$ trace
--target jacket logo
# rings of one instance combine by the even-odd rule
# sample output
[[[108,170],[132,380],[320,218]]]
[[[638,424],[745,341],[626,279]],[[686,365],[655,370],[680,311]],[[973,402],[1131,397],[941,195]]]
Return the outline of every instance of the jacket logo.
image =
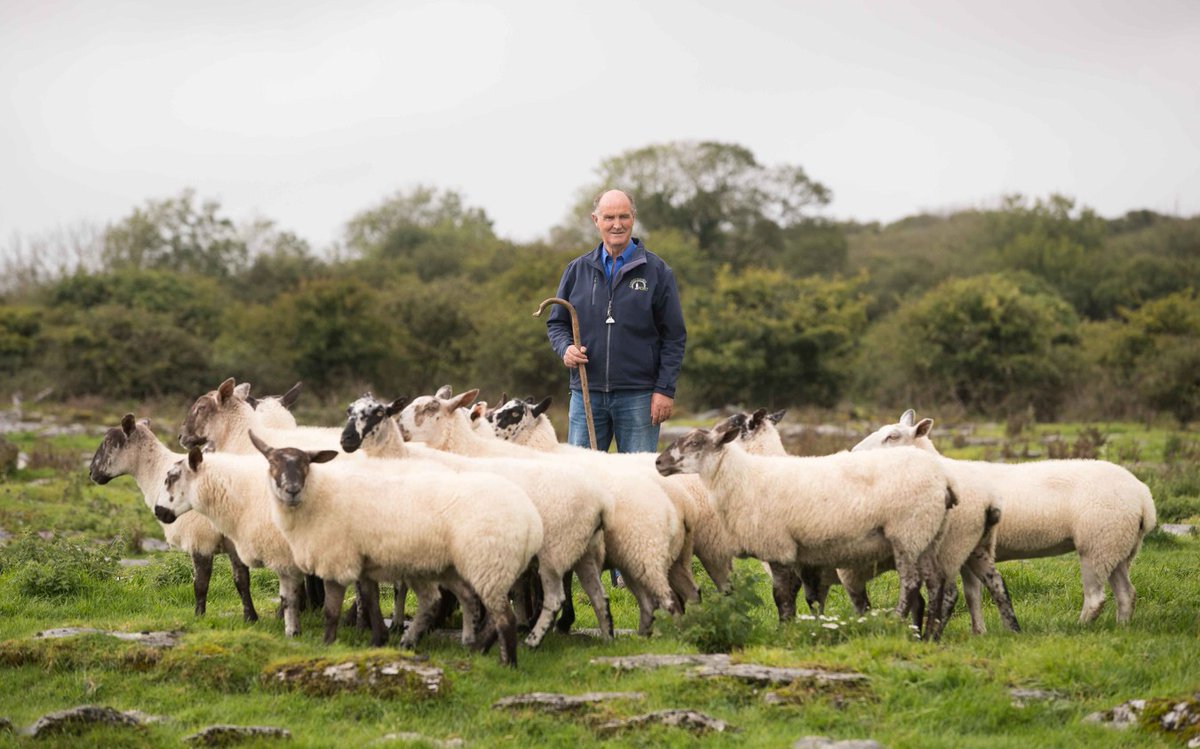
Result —
[[[648,291],[648,284],[644,278],[633,278],[628,284],[631,289],[635,291]]]

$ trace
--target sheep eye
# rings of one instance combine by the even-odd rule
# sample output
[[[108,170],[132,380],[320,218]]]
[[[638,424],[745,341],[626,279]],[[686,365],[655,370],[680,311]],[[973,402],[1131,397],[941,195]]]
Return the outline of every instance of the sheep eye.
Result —
[[[894,441],[899,438],[899,434],[893,432],[888,435],[885,439],[887,441]]]

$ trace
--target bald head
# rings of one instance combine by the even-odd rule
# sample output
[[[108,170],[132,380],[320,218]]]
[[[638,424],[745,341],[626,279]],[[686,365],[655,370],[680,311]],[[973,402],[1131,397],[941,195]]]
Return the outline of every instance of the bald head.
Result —
[[[607,252],[614,257],[620,254],[628,244],[631,238],[636,212],[632,198],[622,191],[614,189],[603,192],[596,198],[591,218],[598,231]]]

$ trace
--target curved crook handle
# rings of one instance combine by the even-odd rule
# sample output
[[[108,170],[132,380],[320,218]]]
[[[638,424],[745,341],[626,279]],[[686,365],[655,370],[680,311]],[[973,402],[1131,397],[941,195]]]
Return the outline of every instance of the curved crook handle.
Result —
[[[578,366],[584,407],[590,445],[593,450],[597,449],[597,443],[595,433],[593,416],[591,408],[586,366]],[[549,304],[558,304],[564,306],[570,315],[574,345],[579,348],[581,344],[576,310],[572,304],[564,299],[556,297],[544,299],[533,316],[538,318]]]

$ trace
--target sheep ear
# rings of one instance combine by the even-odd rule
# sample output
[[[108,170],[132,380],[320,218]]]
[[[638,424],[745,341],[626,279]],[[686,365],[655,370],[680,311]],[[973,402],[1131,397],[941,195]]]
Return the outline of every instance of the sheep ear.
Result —
[[[450,399],[449,406],[449,410],[455,410],[458,408],[467,406],[473,402],[479,395],[480,389],[476,388],[465,392],[454,398]]]
[[[440,387],[435,393],[435,397],[445,400],[451,398],[453,393],[451,386],[447,384]]]
[[[235,385],[235,379],[231,377],[221,383],[217,390],[218,400],[219,403],[223,403],[234,395]]]
[[[898,423],[907,426],[912,426],[915,421],[915,411],[912,409],[907,409],[901,416]]]
[[[535,418],[546,412],[550,406],[552,401],[552,396],[547,396],[532,409],[532,414]]]
[[[290,410],[291,406],[295,404],[300,394],[301,386],[302,382],[298,382],[280,398],[281,405],[285,408]]]
[[[273,450],[269,445],[262,440],[251,430],[249,432],[249,436],[251,441],[257,450],[265,456],[269,458]]]
[[[924,437],[931,431],[934,421],[930,418],[925,418],[916,424],[915,437]]]
[[[131,413],[126,413],[121,420],[121,427],[125,435],[127,436],[131,435],[135,428],[136,424],[134,415]]]
[[[486,413],[487,403],[486,401],[478,401],[471,407],[470,414],[470,420],[475,421],[482,417]]]
[[[400,397],[388,404],[385,409],[388,416],[394,416],[402,411],[407,404],[409,399],[406,397]]]
[[[333,450],[324,450],[320,451],[312,451],[308,452],[311,463],[325,463],[330,461],[337,457],[339,453]]]
[[[203,452],[199,447],[194,447],[189,450],[188,457],[188,464],[190,469],[194,472],[198,470],[203,461]]]
[[[500,402],[501,406],[505,404],[509,401],[509,398],[506,391],[502,391]]]
[[[251,384],[247,382],[243,382],[234,387],[234,396],[244,400],[249,399],[251,388]]]
[[[778,424],[786,414],[786,410],[781,410],[767,415],[773,424]]]
[[[752,414],[751,419],[751,423],[756,424],[762,422],[767,416],[767,410],[764,408],[759,408]]]
[[[721,446],[729,443],[736,439],[740,433],[740,429],[734,425],[729,425],[724,427],[715,428],[712,436],[714,440],[714,445]]]

